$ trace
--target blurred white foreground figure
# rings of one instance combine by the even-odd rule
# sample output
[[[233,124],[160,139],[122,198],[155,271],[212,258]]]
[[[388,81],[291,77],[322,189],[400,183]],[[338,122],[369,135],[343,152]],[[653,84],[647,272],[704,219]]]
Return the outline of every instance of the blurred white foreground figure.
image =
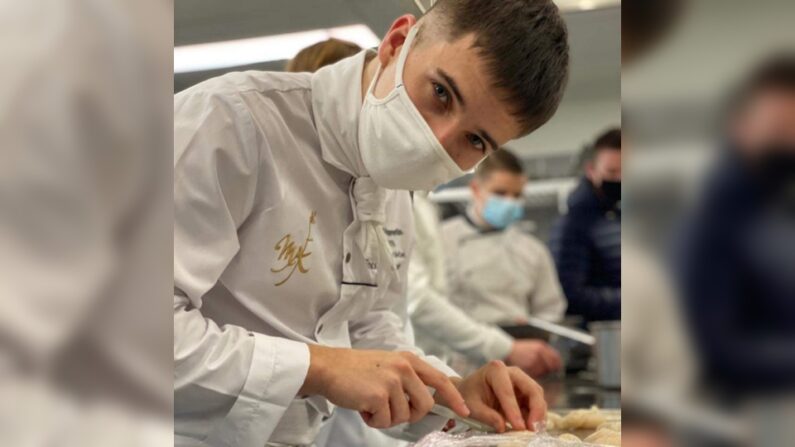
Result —
[[[0,8],[0,56],[4,60],[0,82],[0,339],[0,446],[172,446],[171,417],[172,401],[171,319],[166,317],[171,284],[169,259],[171,235],[169,152],[170,59],[171,25],[170,8],[158,1],[116,2],[77,0],[3,2]]]
[[[559,103],[568,70],[566,31],[555,4],[550,0],[500,1],[440,1],[420,22],[408,14],[395,20],[377,51],[365,51],[313,73],[232,73],[195,86],[175,96],[175,183],[174,284],[175,430],[178,444],[223,446],[310,445],[335,406],[356,410],[371,428],[396,427],[395,434],[410,440],[445,426],[447,419],[426,415],[436,401],[463,415],[470,415],[503,430],[507,422],[520,429],[544,417],[545,409],[541,387],[519,370],[496,361],[461,379],[437,359],[425,356],[404,333],[406,272],[413,241],[410,190],[427,190],[461,175],[502,144],[530,132],[548,120]]]

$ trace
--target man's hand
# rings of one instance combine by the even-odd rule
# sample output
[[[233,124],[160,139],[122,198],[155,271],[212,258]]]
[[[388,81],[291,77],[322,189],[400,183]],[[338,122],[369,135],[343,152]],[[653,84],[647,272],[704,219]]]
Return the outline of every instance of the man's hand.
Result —
[[[461,394],[450,379],[412,353],[324,347],[310,344],[310,366],[305,382],[299,393],[303,395],[322,395],[337,406],[359,411],[367,425],[376,428],[385,428],[406,422],[416,422],[426,415],[434,405],[434,398],[426,387],[430,386],[436,390],[436,395],[448,402],[448,407],[461,416],[466,416],[470,413]]]
[[[511,352],[505,360],[507,364],[518,367],[533,377],[537,378],[552,372],[560,370],[562,366],[562,362],[560,356],[557,351],[544,342],[537,340],[515,340],[513,344]]]
[[[491,425],[499,432],[504,432],[506,428],[506,420],[517,430],[532,428],[534,423],[544,420],[546,416],[546,404],[542,387],[518,368],[506,366],[503,362],[494,360],[490,362],[458,383],[458,389],[464,397],[468,406],[471,410],[471,417]]]

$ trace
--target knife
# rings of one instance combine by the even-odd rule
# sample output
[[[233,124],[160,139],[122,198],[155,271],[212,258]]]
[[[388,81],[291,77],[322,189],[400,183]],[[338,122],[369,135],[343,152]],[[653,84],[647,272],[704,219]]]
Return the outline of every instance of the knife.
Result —
[[[527,319],[527,324],[534,327],[556,335],[571,339],[587,345],[592,346],[595,344],[595,337],[585,332],[572,329],[568,327],[530,316]]]
[[[457,425],[460,423],[468,427],[477,431],[489,433],[496,433],[496,429],[489,425],[469,417],[458,416],[453,410],[435,403],[430,412],[437,415],[456,421]],[[512,427],[506,421],[506,427],[509,431]]]

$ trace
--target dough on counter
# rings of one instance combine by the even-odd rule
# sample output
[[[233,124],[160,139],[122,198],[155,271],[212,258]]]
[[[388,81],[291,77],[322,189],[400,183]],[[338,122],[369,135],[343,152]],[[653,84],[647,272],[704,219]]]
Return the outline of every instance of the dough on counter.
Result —
[[[568,433],[564,433],[559,436],[558,439],[569,442],[581,442],[580,438],[575,435]]]
[[[602,428],[589,436],[585,440],[585,442],[604,445],[613,446],[621,446],[621,433],[617,431],[611,430],[606,428]]]
[[[586,429],[591,430],[595,429],[606,422],[606,418],[595,405],[587,410],[574,410],[563,417],[561,421],[555,423],[555,428],[558,429],[565,430]]]
[[[601,424],[597,427],[597,430],[604,429],[602,428],[607,429],[619,432],[621,432],[621,422],[620,420],[618,421],[608,421]]]
[[[562,423],[563,417],[558,414],[551,412],[547,412],[546,428],[549,430],[557,429],[560,428],[560,424]]]

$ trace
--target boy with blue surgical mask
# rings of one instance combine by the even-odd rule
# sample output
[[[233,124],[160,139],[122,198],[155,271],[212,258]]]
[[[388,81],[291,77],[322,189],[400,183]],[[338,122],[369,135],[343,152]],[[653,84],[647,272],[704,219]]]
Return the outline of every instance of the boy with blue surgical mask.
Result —
[[[524,206],[522,192],[527,180],[520,161],[513,153],[503,149],[490,154],[478,167],[471,183],[472,200],[465,214],[445,222],[443,229],[448,265],[448,276],[453,301],[479,320],[487,323],[500,324],[521,323],[531,316],[551,321],[560,321],[566,309],[566,301],[558,280],[554,264],[548,249],[541,241],[517,228],[515,224],[523,217]]]

